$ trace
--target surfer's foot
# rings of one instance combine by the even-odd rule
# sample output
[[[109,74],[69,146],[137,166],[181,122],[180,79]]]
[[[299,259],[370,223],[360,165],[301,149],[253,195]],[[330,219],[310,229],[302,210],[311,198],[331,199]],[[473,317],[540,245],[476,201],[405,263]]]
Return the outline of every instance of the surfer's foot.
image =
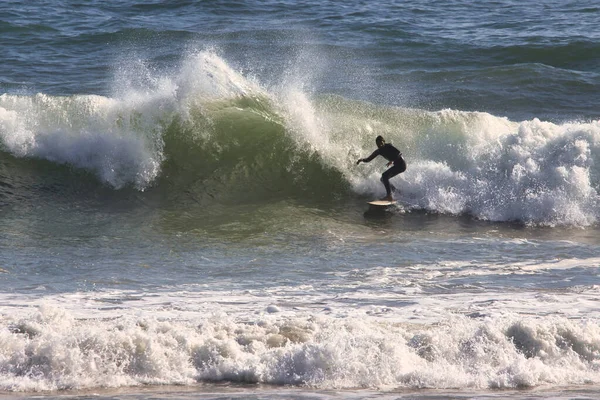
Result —
[[[385,197],[380,200],[382,201],[394,201],[392,195],[390,195],[392,194],[388,195]]]

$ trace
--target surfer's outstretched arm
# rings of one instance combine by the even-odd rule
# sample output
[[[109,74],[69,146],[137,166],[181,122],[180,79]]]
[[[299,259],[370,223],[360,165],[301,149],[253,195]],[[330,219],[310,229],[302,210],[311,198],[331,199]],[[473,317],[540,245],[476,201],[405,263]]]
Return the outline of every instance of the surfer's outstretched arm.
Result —
[[[369,162],[379,155],[379,149],[375,150],[369,157],[365,158],[359,159],[356,164],[358,165],[360,162],[364,162],[368,163]]]

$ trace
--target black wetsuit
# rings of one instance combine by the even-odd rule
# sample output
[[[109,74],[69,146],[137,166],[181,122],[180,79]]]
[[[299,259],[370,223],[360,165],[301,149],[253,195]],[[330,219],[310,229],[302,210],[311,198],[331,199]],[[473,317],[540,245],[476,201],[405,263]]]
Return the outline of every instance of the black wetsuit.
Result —
[[[368,157],[362,160],[365,162],[369,162],[379,155],[383,156],[387,160],[394,163],[392,167],[391,167],[382,174],[381,180],[385,187],[388,196],[391,196],[391,189],[389,179],[405,171],[406,169],[406,164],[402,156],[401,152],[392,145],[387,143],[376,150]]]

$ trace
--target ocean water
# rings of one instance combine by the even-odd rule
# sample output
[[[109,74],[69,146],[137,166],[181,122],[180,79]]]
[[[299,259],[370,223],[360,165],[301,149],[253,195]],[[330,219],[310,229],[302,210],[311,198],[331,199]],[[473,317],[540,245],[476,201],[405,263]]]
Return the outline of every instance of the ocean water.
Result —
[[[0,384],[2,398],[197,399],[301,399],[598,398],[600,394],[600,28],[600,8],[595,1],[392,1],[39,1],[12,0],[0,2]],[[382,158],[357,166],[356,160],[372,153],[378,134],[401,150],[409,168],[395,179],[397,205],[383,210],[370,209],[366,202],[386,194],[379,178],[386,165]]]

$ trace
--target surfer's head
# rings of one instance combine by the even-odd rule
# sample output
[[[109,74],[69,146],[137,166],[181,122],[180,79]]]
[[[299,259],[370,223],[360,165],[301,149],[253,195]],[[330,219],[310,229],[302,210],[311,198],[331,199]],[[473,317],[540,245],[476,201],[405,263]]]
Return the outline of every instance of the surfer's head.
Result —
[[[385,145],[385,141],[382,136],[377,136],[376,141],[375,139],[377,147],[379,148]]]

